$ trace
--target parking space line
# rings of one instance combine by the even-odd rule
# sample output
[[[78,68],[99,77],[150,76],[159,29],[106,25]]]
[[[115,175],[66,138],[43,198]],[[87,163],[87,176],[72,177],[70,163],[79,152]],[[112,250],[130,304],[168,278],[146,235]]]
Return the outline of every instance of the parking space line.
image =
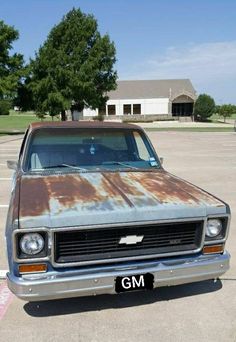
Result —
[[[12,178],[0,178],[0,181],[7,181],[12,180]]]
[[[7,151],[12,151],[10,152],[18,150],[18,147],[7,148],[1,147],[0,148],[1,153],[2,152]]]
[[[10,206],[8,205],[3,204],[5,205],[0,205],[0,208],[8,208]]]
[[[0,321],[2,320],[7,311],[7,310],[11,303],[14,297],[13,295],[8,288],[7,285],[6,281],[4,281],[3,284],[0,285]]]
[[[5,144],[13,141],[17,141],[22,140],[22,136],[21,138],[12,139],[10,140],[0,141],[0,144]]]

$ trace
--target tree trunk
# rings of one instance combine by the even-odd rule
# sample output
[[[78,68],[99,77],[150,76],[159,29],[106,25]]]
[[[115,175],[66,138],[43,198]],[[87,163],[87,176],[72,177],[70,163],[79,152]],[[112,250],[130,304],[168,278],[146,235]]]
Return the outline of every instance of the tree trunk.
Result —
[[[71,107],[72,119],[72,121],[79,121],[82,117],[83,119],[83,111],[84,107],[83,102],[81,105],[78,101],[78,103],[74,103]]]
[[[61,113],[61,121],[66,121],[67,119],[65,110],[64,109]]]

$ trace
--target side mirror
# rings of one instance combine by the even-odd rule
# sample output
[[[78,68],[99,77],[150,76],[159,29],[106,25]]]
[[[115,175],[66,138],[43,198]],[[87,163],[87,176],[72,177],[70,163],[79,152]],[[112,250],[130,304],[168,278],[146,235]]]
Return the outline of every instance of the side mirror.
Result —
[[[17,170],[18,162],[16,161],[9,161],[8,159],[7,164],[7,166],[8,168],[13,170]]]
[[[164,161],[164,158],[162,157],[159,158],[160,160],[161,165],[163,165]]]

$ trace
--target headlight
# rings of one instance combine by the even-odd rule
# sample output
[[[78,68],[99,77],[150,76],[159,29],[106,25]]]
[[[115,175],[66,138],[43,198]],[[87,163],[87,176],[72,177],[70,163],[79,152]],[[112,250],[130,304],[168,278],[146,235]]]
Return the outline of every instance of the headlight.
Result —
[[[44,240],[42,236],[40,234],[36,233],[30,233],[22,236],[20,240],[20,247],[23,253],[30,255],[34,255],[39,253],[43,250],[44,246]]]
[[[221,232],[223,227],[222,225],[222,221],[218,219],[209,219],[207,222],[206,232],[206,236],[212,238],[218,236]]]

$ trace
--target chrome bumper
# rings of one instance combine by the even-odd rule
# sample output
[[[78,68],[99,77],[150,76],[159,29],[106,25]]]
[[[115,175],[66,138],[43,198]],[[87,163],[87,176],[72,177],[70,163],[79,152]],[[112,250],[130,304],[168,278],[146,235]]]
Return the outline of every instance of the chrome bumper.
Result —
[[[156,261],[129,263],[131,264],[111,266],[81,270],[76,269],[72,271],[54,272],[39,274],[24,275],[23,277],[17,277],[10,273],[7,274],[8,288],[18,297],[27,301],[34,301],[73,297],[94,295],[101,294],[115,294],[115,280],[117,276],[127,276],[137,274],[152,273],[154,276],[154,287],[169,286],[200,281],[219,277],[229,269],[229,264],[230,256],[228,251],[221,255],[213,255],[171,259],[165,259]]]

